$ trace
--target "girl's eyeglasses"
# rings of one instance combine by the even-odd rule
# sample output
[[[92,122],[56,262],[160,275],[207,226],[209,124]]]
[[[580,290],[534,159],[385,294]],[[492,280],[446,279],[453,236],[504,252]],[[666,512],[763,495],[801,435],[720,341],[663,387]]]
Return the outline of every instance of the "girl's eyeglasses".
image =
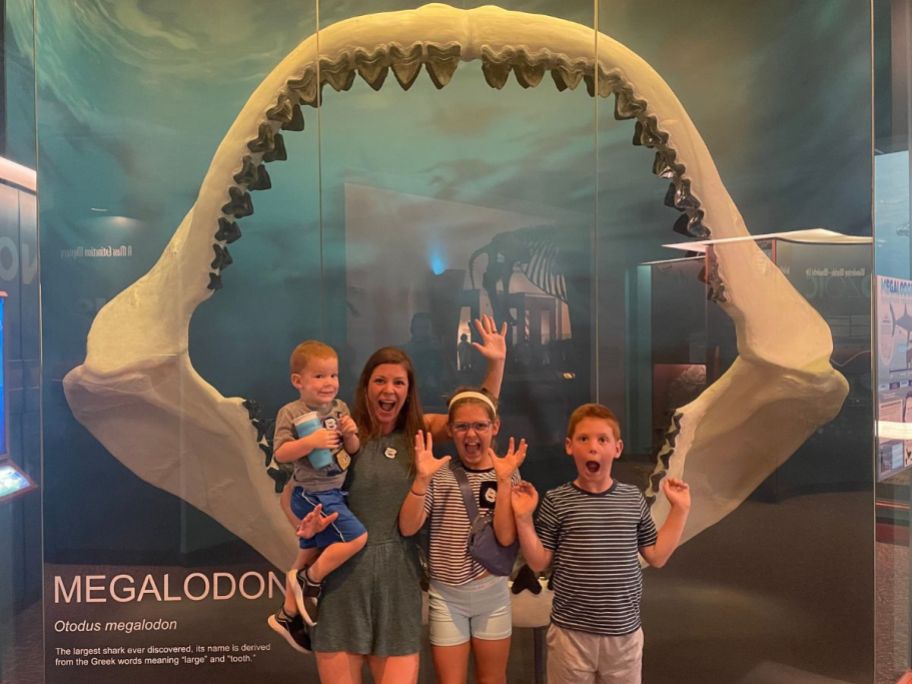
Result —
[[[452,431],[456,433],[464,433],[471,429],[478,433],[484,432],[488,430],[492,427],[492,421],[480,421],[478,422],[462,422],[452,423],[451,426]]]

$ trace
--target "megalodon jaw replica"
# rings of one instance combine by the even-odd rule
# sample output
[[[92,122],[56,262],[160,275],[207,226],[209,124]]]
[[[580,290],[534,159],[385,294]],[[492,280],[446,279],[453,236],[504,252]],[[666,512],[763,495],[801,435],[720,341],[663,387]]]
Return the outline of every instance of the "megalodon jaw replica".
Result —
[[[406,90],[424,68],[438,89],[447,85],[460,62],[481,60],[485,81],[495,89],[503,86],[511,71],[522,87],[536,87],[548,73],[559,90],[573,89],[583,82],[592,96],[615,97],[615,117],[635,120],[634,143],[654,149],[653,173],[671,181],[665,204],[680,212],[674,230],[697,238],[749,238],[749,232],[723,184],[703,140],[669,86],[644,60],[622,45],[589,27],[551,17],[513,12],[490,6],[465,11],[436,3],[415,10],[359,16],[328,27],[301,43],[254,91],[216,151],[197,198],[153,268],[99,311],[88,335],[86,360],[64,377],[65,394],[76,418],[118,459],[142,479],[180,497],[214,518],[280,568],[289,566],[295,552],[271,482],[262,471],[271,458],[262,425],[248,401],[223,396],[194,370],[188,352],[188,325],[196,307],[221,287],[223,271],[232,263],[227,246],[241,236],[236,220],[253,213],[250,192],[271,187],[264,163],[286,158],[282,132],[305,127],[301,106],[319,107],[322,86],[347,91],[357,74],[378,90],[390,72]],[[694,500],[684,537],[690,538],[734,509],[818,427],[836,415],[847,393],[847,381],[828,364],[833,342],[827,325],[750,239],[718,244],[706,256],[710,295],[734,320],[740,355],[728,371],[696,400],[677,410],[648,492],[656,522],[664,520],[669,507],[657,484],[666,474],[687,480]]]

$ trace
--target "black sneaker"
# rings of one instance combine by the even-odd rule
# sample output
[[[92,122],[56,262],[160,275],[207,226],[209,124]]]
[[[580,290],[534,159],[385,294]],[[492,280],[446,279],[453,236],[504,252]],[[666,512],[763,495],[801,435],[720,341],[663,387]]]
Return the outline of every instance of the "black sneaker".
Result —
[[[285,614],[284,610],[280,609],[277,613],[271,614],[267,620],[268,625],[276,632],[281,635],[292,648],[301,653],[311,653],[311,642],[309,632],[306,625],[298,614],[291,618]]]
[[[298,610],[304,621],[311,627],[316,626],[318,615],[318,603],[322,588],[322,583],[314,583],[307,578],[306,569],[299,571],[293,569],[288,572],[288,583],[292,590]]]

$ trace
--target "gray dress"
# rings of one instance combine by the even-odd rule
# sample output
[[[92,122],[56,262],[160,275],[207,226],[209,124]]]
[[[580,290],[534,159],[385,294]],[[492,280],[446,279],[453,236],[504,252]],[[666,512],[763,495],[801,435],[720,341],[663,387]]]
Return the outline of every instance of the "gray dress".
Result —
[[[352,467],[349,483],[348,506],[368,530],[368,540],[364,549],[327,577],[320,602],[319,622],[313,633],[313,649],[318,652],[345,652],[364,655],[391,656],[414,654],[420,650],[421,624],[421,599],[417,547],[413,539],[402,537],[398,530],[398,513],[412,482],[408,453],[409,442],[401,432],[366,440]]]

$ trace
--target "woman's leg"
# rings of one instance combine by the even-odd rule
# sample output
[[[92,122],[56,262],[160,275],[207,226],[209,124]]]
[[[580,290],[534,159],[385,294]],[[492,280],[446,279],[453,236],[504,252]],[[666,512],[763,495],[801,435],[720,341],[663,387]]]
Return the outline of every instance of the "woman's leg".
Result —
[[[382,657],[378,656],[367,656],[368,665],[375,684],[417,684],[419,672],[419,653],[406,655]],[[328,684],[336,680],[323,680]]]
[[[511,637],[494,640],[479,639],[472,637],[471,647],[475,660],[475,678],[476,684],[506,684],[506,674],[511,642]]]
[[[436,675],[437,684],[464,684],[467,680],[469,655],[471,646],[469,641],[461,644],[449,646],[432,646],[431,649]]]
[[[342,652],[315,652],[318,673],[322,684],[361,684],[362,680],[361,673],[364,656]]]

